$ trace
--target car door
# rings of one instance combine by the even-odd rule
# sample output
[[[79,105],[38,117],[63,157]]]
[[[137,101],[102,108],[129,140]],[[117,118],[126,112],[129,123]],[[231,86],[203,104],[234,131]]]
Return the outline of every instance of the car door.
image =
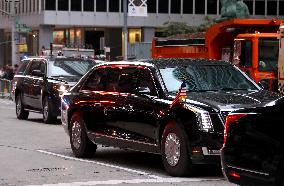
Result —
[[[92,122],[87,123],[87,130],[92,133],[96,133],[96,136],[102,135],[109,136],[111,132],[113,127],[111,124],[111,120],[114,120],[113,116],[115,116],[114,112],[116,108],[116,98],[117,94],[115,89],[116,87],[115,83],[115,79],[117,75],[114,69],[106,67],[102,67],[97,69],[92,73],[84,84],[85,85],[81,88],[80,95],[80,102],[85,104],[80,107],[84,112],[84,117]]]
[[[24,94],[25,98],[25,103],[33,108],[41,108],[41,105],[39,105],[39,98],[41,94],[40,82],[41,84],[43,80],[43,77],[37,73],[36,75],[35,71],[41,72],[41,67],[42,61],[38,60],[32,60],[28,70],[26,78],[24,80],[24,84],[25,90]]]
[[[42,109],[42,95],[45,88],[46,81],[45,77],[47,76],[47,65],[45,61],[41,60],[39,60],[40,65],[39,68],[39,72],[41,72],[37,75],[34,75],[33,84],[34,88],[33,86],[34,93],[33,91],[33,107],[37,109]]]
[[[136,76],[134,79],[135,75],[129,76],[128,83],[132,82],[132,86],[129,94],[123,97],[124,101],[120,108],[121,114],[118,114],[122,117],[118,117],[118,123],[121,123],[123,129],[125,134],[127,134],[129,140],[131,139],[134,143],[130,144],[132,149],[142,150],[146,148],[151,151],[156,152],[158,144],[157,134],[159,126],[158,125],[158,121],[163,111],[168,105],[162,102],[158,101],[158,97],[159,97],[156,84],[154,80],[153,73],[147,68],[139,68],[139,72],[135,72]]]

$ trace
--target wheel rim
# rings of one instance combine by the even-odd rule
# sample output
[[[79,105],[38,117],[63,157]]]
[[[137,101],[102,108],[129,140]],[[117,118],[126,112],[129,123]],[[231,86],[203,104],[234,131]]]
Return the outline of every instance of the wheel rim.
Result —
[[[21,110],[21,102],[20,98],[17,99],[16,108],[16,112],[17,116],[20,114]]]
[[[180,158],[180,141],[178,136],[174,133],[169,133],[166,138],[165,145],[165,151],[166,159],[169,164],[169,165],[173,166],[177,165]]]
[[[75,121],[72,126],[72,132],[71,136],[72,138],[72,142],[73,146],[77,149],[79,149],[81,144],[81,127],[79,122],[77,121]]]
[[[45,120],[46,120],[46,119],[48,116],[48,105],[47,101],[45,101],[43,109],[43,116]]]

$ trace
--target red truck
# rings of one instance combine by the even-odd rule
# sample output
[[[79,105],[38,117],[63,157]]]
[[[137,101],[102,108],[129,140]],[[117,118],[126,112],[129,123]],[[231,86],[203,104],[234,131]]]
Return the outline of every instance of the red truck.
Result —
[[[284,22],[284,20],[272,19],[273,20],[263,19],[233,19],[214,24],[207,29],[205,33],[205,37],[201,38],[154,38],[152,44],[152,58],[201,58],[220,59],[229,61],[239,67],[258,83],[259,83],[265,88],[271,90],[277,90],[278,85],[277,74],[278,55],[279,47],[278,32],[280,24]]]

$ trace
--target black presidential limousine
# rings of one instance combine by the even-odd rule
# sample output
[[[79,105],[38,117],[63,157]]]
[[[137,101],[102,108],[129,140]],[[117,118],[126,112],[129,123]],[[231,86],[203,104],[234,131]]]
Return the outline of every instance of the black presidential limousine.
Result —
[[[65,131],[69,134],[72,151],[76,157],[91,157],[95,152],[98,144],[153,153],[161,154],[165,169],[171,176],[183,176],[192,174],[194,164],[220,164],[220,149],[223,143],[223,135],[225,119],[229,112],[240,108],[253,107],[277,99],[281,95],[263,90],[242,72],[237,68],[229,63],[221,61],[194,59],[159,59],[130,62],[110,62],[99,65],[90,70],[71,90],[63,95],[61,103],[62,121]]]

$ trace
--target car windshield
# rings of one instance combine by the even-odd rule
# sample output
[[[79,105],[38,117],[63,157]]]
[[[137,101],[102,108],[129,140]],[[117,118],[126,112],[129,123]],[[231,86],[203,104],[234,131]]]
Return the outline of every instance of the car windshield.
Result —
[[[87,73],[89,69],[93,67],[96,63],[92,61],[88,60],[71,60],[66,59],[62,60],[56,60],[50,63],[50,72],[51,76],[55,77],[74,76],[78,76],[80,77]]]
[[[184,80],[186,84],[186,89],[189,91],[216,91],[247,90],[257,90],[258,88],[248,79],[239,71],[235,67],[228,65],[195,65],[193,66],[181,66],[177,67],[165,68],[160,69],[160,72],[168,92],[174,92],[178,91],[178,90]]]

